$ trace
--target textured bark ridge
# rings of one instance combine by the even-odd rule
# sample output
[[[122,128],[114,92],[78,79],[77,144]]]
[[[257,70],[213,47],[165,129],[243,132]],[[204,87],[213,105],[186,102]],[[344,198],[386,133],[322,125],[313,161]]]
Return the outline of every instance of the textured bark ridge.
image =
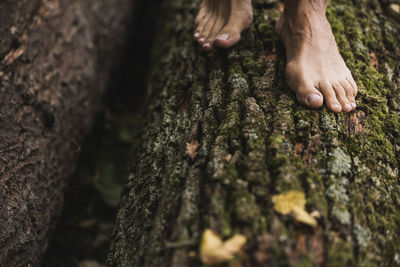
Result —
[[[247,235],[244,255],[243,266],[400,266],[400,186],[398,169],[400,161],[400,72],[399,59],[400,35],[398,18],[389,12],[385,4],[372,0],[348,1],[331,1],[328,14],[340,50],[359,86],[357,110],[349,114],[335,114],[325,109],[309,110],[297,104],[284,79],[285,62],[284,51],[273,32],[273,26],[279,14],[276,1],[254,1],[255,23],[243,34],[241,43],[232,49],[209,54],[202,52],[192,40],[193,20],[199,5],[198,1],[168,0],[163,3],[163,15],[158,26],[152,56],[152,67],[148,87],[148,99],[137,162],[133,162],[121,203],[113,236],[114,241],[108,257],[108,266],[199,266],[201,262],[191,251],[197,252],[200,237],[204,229],[210,228],[226,239],[236,233]],[[271,197],[290,189],[302,191],[306,194],[308,212],[319,212],[318,226],[313,228],[297,223],[291,216],[282,216],[274,211]],[[198,141],[199,147],[193,160],[186,153],[186,143]]]
[[[123,44],[127,19],[131,10],[129,0],[82,1],[78,0],[28,0],[16,1],[8,0],[0,2],[0,160],[0,266],[39,266],[54,222],[61,210],[65,180],[74,171],[74,163],[79,153],[79,143],[84,135],[89,129],[95,111],[98,110],[101,96],[109,80],[111,67],[116,63]]]

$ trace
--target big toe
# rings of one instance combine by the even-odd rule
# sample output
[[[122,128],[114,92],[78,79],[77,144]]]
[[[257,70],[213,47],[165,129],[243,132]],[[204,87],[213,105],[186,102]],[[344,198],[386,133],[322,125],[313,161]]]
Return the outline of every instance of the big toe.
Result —
[[[226,25],[220,32],[216,38],[215,41],[215,45],[221,48],[225,48],[230,47],[234,45],[239,41],[241,36],[241,32],[248,27],[252,20],[252,14],[250,13],[246,15],[239,15],[237,14],[232,16]]]
[[[322,106],[323,104],[323,98],[321,95],[314,92],[308,92],[306,98],[306,105],[310,108],[318,108]],[[303,96],[302,96],[300,97],[305,97]]]
[[[307,107],[312,108],[318,108],[322,106],[323,104],[323,98],[321,94],[316,90],[314,89],[309,90],[305,89],[307,90],[301,90],[301,92],[296,93],[296,97],[299,102],[300,103]]]
[[[323,97],[321,93],[310,83],[305,82],[301,82],[294,86],[291,86],[291,89],[296,93],[296,97],[299,103],[309,108],[318,108],[322,106],[323,104]]]
[[[230,30],[223,29],[220,34],[216,37],[215,41],[215,45],[221,48],[227,48],[232,46],[236,44],[240,39],[240,31]]]

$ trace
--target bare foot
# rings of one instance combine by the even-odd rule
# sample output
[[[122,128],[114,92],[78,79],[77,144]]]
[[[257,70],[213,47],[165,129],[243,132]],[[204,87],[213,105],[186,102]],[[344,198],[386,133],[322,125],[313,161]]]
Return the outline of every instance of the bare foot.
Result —
[[[334,112],[339,112],[342,110],[348,113],[356,108],[355,98],[357,91],[357,86],[351,74],[339,52],[329,23],[326,18],[325,13],[327,5],[327,0],[318,1],[306,0],[287,0],[285,3],[285,9],[278,21],[275,28],[277,34],[285,46],[287,59],[286,74],[287,83],[292,90],[296,93],[296,97],[299,102],[304,105],[311,108],[319,108],[323,103],[323,98],[325,98],[327,108]]]
[[[198,14],[195,21],[197,27],[195,31],[194,37],[205,50],[212,50],[214,46],[225,48],[229,47],[237,43],[240,39],[241,32],[249,26],[253,19],[253,14],[251,4],[251,0],[203,0]]]

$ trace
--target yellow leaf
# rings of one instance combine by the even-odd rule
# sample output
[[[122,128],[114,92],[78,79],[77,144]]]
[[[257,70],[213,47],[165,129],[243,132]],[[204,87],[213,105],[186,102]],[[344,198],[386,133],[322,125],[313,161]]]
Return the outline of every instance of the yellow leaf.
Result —
[[[286,215],[292,213],[297,221],[301,222],[314,227],[318,224],[314,217],[311,216],[305,209],[306,200],[303,192],[298,191],[294,190],[290,190],[277,195],[273,196],[272,201],[274,204],[274,209],[279,213]]]
[[[223,242],[219,236],[211,230],[208,229],[203,232],[200,248],[200,257],[202,262],[206,264],[215,264],[227,261],[233,258],[234,254],[240,252],[241,248],[246,242],[246,237],[240,234],[236,234],[231,238]]]

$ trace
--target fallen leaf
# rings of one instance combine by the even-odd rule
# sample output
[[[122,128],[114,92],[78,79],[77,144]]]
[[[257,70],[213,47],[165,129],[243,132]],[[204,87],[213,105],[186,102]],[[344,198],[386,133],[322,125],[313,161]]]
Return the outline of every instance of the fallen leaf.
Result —
[[[298,221],[314,227],[318,224],[314,217],[311,216],[305,209],[306,200],[303,192],[298,191],[294,190],[289,190],[278,195],[272,196],[272,202],[274,203],[274,207],[275,211],[284,215],[293,214],[295,219]]]
[[[232,237],[224,242],[221,239],[218,235],[211,230],[209,228],[203,232],[200,248],[200,258],[203,263],[208,264],[215,264],[228,261],[233,258],[236,253],[240,252],[241,248],[246,242],[246,237],[240,234],[236,234]]]
[[[12,63],[18,58],[25,52],[25,48],[24,47],[20,47],[19,49],[13,50],[6,55],[3,60],[3,64],[4,62],[7,66],[8,65]]]
[[[199,146],[199,144],[197,140],[195,140],[189,143],[186,143],[186,150],[185,154],[189,156],[193,161],[197,155],[197,150]]]
[[[375,53],[373,52],[371,52],[370,55],[370,65],[376,69],[377,71],[379,68],[379,62],[377,57]]]
[[[296,155],[300,155],[301,153],[304,149],[304,144],[302,143],[296,143],[295,146],[294,153],[295,157]]]
[[[389,9],[390,7],[390,10],[398,14],[400,14],[400,5],[398,4],[393,4],[395,3],[391,4],[390,3]]]
[[[321,218],[321,215],[319,211],[315,210],[309,214],[314,218]]]

